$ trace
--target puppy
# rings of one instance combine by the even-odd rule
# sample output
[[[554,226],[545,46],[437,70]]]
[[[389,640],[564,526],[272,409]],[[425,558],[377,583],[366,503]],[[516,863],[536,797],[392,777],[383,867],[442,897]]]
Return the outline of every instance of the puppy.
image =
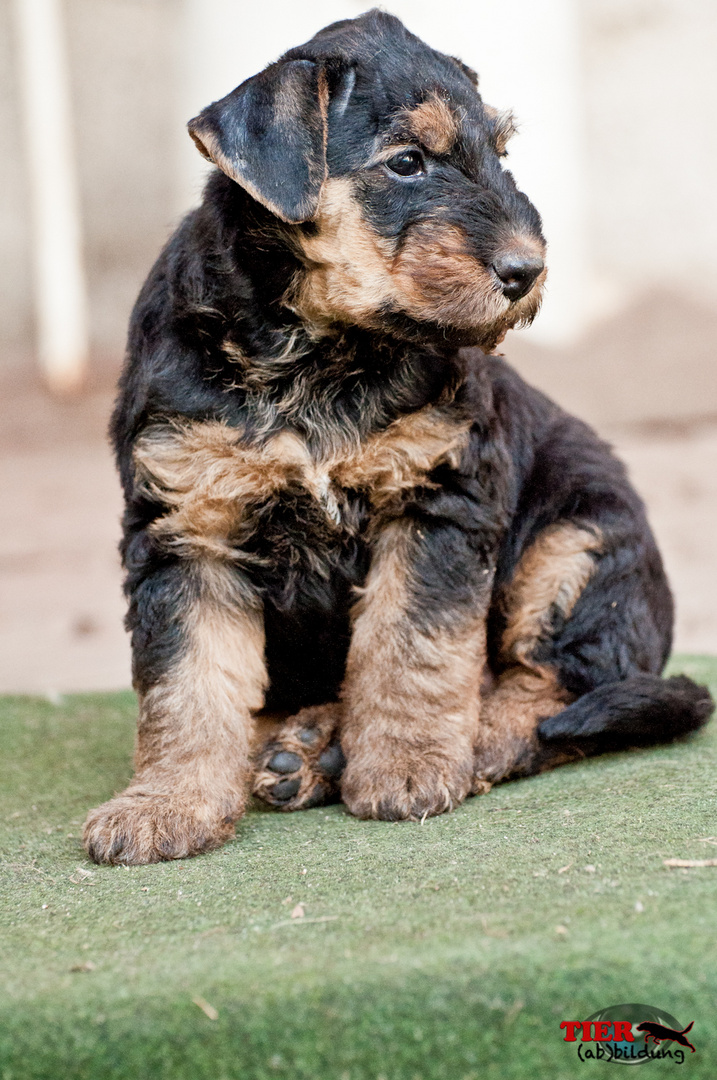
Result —
[[[430,49],[390,15],[376,11],[329,27],[202,112],[188,127],[200,151],[215,164],[201,206],[184,220],[155,265],[135,306],[112,432],[126,500],[122,546],[139,713],[135,776],[127,790],[89,814],[84,833],[88,853],[99,862],[145,863],[203,853],[229,838],[252,790],[285,810],[315,804],[337,792],[360,818],[417,819],[446,811],[505,777],[523,775],[599,750],[668,739],[700,727],[712,709],[708,693],[685,678],[659,679],[670,648],[673,603],[642,505],[610,451],[591,431],[528,386],[493,352],[508,330],[535,318],[546,274],[540,216],[504,166],[513,121],[482,103],[475,74],[461,62]]]

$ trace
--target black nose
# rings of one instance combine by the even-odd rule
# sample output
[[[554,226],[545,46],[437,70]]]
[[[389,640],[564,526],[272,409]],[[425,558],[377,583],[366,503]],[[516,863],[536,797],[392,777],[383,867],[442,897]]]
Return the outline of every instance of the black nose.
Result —
[[[528,255],[512,252],[497,257],[492,264],[493,269],[502,284],[502,292],[511,301],[516,301],[527,294],[544,268],[544,260],[535,254]]]

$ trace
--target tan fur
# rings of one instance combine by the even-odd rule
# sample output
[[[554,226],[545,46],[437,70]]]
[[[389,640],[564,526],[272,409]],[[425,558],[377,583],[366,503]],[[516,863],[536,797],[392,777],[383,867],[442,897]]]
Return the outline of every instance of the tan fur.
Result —
[[[358,202],[353,195],[353,184],[350,178],[332,178],[325,182],[316,218],[316,232],[312,234],[297,233],[296,241],[307,263],[307,268],[291,306],[310,324],[330,326],[337,321],[371,327],[377,324],[378,312],[387,303],[392,301],[394,290],[391,278],[391,262],[395,249],[390,242],[376,235],[365,222]]]
[[[510,327],[531,321],[539,307],[547,271],[542,272],[532,290],[519,301],[511,303],[498,288],[493,274],[467,251],[467,237],[459,227],[436,221],[413,226],[393,264],[394,277],[404,298],[403,311],[417,319],[427,319],[441,325],[469,329],[480,324],[482,328],[481,340],[486,348],[493,346]],[[541,247],[521,237],[510,238],[503,250],[541,256],[545,253]]]
[[[185,648],[165,677],[140,698],[140,715],[135,761],[136,775],[125,791],[89,814],[84,831],[84,844],[97,861],[143,863],[182,857],[217,847],[233,834],[233,824],[245,808],[251,773],[250,756],[253,722],[252,711],[261,708],[267,680],[264,658],[264,635],[261,611],[247,605],[231,569],[217,562],[205,562],[195,565],[197,596],[184,613]]]
[[[312,458],[304,442],[288,430],[260,445],[245,443],[241,431],[216,420],[150,427],[137,441],[135,452],[138,485],[169,508],[152,526],[152,532],[179,553],[241,560],[241,529],[250,517],[251,506],[274,496],[291,485],[301,485],[324,509],[328,518],[339,526],[344,490],[365,490],[376,511],[384,511],[401,493],[423,483],[440,461],[457,463],[468,433],[469,423],[458,423],[433,407],[402,417],[358,447],[345,448],[319,461]]]
[[[424,102],[412,109],[405,112],[404,118],[409,131],[430,152],[441,155],[447,155],[454,145],[459,133],[459,123],[454,111],[446,101],[437,94],[432,94]]]
[[[519,665],[510,668],[502,674],[492,692],[487,695],[482,704],[479,731],[475,746],[474,776],[472,790],[474,794],[486,793],[493,783],[513,775],[528,774],[534,771],[539,750],[536,732],[540,720],[558,713],[573,699],[558,686],[555,677],[549,670],[535,671]],[[569,755],[561,754],[549,763],[556,764],[569,760]]]
[[[502,603],[507,617],[502,643],[502,659],[507,662],[516,661],[534,670],[539,668],[531,658],[536,646],[543,635],[549,631],[553,608],[557,608],[564,619],[569,617],[579,597],[596,568],[595,554],[602,549],[602,538],[598,529],[587,530],[570,523],[555,524],[542,532],[524,554]]]
[[[435,222],[428,222],[412,228],[394,264],[394,273],[398,287],[404,296],[404,311],[413,317],[455,327],[468,328],[478,322],[498,322],[510,308],[510,302],[496,287],[493,277],[485,267],[467,252],[465,234],[458,226]]]
[[[249,362],[248,358],[241,348],[235,343],[226,338],[222,344],[222,349],[227,356],[242,369],[246,367]]]
[[[579,597],[596,569],[595,555],[603,548],[599,529],[587,530],[570,523],[561,523],[545,529],[522,556],[513,578],[501,601],[506,623],[501,643],[501,662],[508,665],[495,687],[484,699],[476,751],[474,792],[486,791],[491,783],[517,773],[534,771],[542,752],[537,742],[536,729],[540,720],[556,713],[573,699],[558,685],[553,672],[535,659],[537,646],[550,630],[556,609],[564,619],[569,618]],[[552,765],[570,759],[560,751],[552,760],[541,763]]]
[[[328,145],[328,112],[330,100],[330,95],[328,82],[324,68],[319,71],[318,80],[318,101],[322,122],[322,134],[323,154],[322,156],[323,182],[325,182],[328,176],[328,167],[326,154]]]
[[[467,440],[470,424],[442,414],[440,409],[430,407],[399,418],[386,429],[370,438],[351,456],[339,458],[329,471],[332,482],[339,488],[354,489],[366,491],[375,510],[380,511],[385,509],[402,494],[427,481],[428,474],[440,463],[447,462],[456,468]]]
[[[483,346],[491,349],[508,328],[530,322],[539,308],[545,271],[529,294],[515,303],[510,303],[489,271],[468,252],[465,234],[457,227],[438,220],[412,226],[399,247],[374,233],[364,218],[350,178],[336,178],[325,181],[313,235],[296,233],[296,243],[306,261],[306,269],[296,283],[290,305],[309,324],[324,330],[337,322],[353,323],[370,328],[379,325],[381,309],[391,309],[421,320],[464,329],[475,329]]]
[[[285,431],[262,448],[242,443],[242,432],[218,421],[159,425],[149,429],[137,440],[134,453],[138,484],[168,507],[169,512],[152,524],[152,532],[180,553],[230,558],[237,556],[230,537],[244,516],[249,502],[268,498],[291,483],[300,481],[308,456],[299,438]]]
[[[391,819],[414,818],[441,813],[460,803],[470,789],[472,749],[477,729],[480,681],[485,652],[484,616],[477,612],[458,625],[424,633],[413,621],[409,610],[412,533],[408,524],[397,522],[387,527],[379,538],[365,589],[354,613],[355,621],[346,670],[342,743],[348,762],[342,781],[342,797],[356,816]]]

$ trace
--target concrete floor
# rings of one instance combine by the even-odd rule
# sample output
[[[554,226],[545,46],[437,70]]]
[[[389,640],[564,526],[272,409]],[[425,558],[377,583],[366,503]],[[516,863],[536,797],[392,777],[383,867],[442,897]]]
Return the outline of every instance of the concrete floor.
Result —
[[[74,403],[55,403],[36,387],[3,395],[0,410],[0,692],[28,692],[53,695],[66,691],[121,688],[130,683],[129,647],[122,623],[124,609],[117,549],[121,500],[113,463],[104,435],[112,394],[97,391]],[[629,466],[633,480],[646,501],[677,599],[676,650],[717,653],[717,422],[684,422],[679,425],[602,429]]]

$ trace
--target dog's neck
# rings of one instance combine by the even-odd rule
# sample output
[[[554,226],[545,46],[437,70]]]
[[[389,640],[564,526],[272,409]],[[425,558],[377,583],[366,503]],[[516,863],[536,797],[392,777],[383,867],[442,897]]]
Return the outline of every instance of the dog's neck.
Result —
[[[277,355],[256,355],[243,370],[239,383],[247,404],[259,428],[267,431],[280,426],[289,426],[299,431],[312,444],[355,442],[384,427],[399,416],[452,398],[459,380],[458,368],[455,359],[410,349],[394,340],[364,331],[349,330],[342,334],[316,341],[301,331],[287,333],[285,350]]]
[[[285,425],[297,429],[311,442],[360,439],[404,414],[451,398],[461,377],[455,344],[412,342],[404,326],[401,333],[342,326],[318,328],[303,321],[291,304],[292,285],[303,267],[292,246],[291,231],[219,172],[209,180],[211,196],[195,215],[193,226],[202,245],[210,234],[216,259],[199,266],[191,302],[202,329],[204,349],[210,341],[212,380],[245,402],[257,430],[269,432]]]

